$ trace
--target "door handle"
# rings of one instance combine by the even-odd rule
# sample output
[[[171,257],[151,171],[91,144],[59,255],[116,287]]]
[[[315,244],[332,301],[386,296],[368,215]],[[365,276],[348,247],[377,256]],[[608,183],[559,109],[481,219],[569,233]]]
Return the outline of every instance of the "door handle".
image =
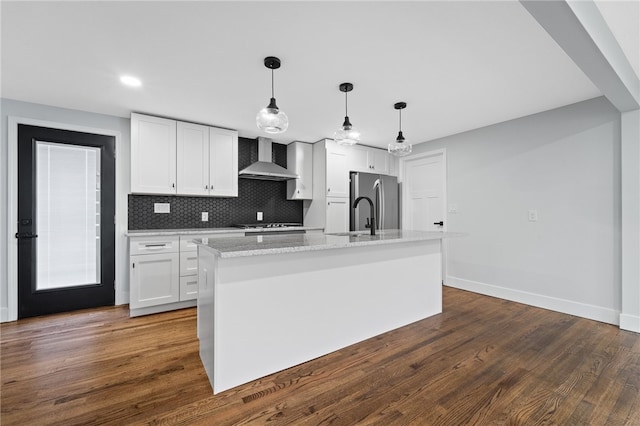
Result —
[[[16,233],[15,236],[15,238],[20,239],[26,239],[37,238],[38,236],[37,234],[29,233]]]
[[[443,226],[444,224],[444,222],[442,221],[438,222],[434,222],[434,226],[435,225]]]

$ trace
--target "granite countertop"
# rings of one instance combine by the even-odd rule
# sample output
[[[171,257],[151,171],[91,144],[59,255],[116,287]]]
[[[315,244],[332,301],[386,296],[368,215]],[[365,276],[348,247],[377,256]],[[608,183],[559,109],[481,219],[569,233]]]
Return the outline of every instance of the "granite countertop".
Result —
[[[379,245],[420,241],[437,240],[458,235],[441,232],[409,231],[401,230],[379,230],[375,236],[371,236],[368,231],[364,231],[330,234],[302,234],[251,236],[237,237],[204,241],[196,239],[195,242],[210,248],[222,258],[228,258],[307,251],[322,250],[362,246]]]
[[[202,235],[224,233],[237,233],[243,236],[245,232],[273,232],[282,231],[282,228],[259,228],[245,229],[234,227],[226,227],[222,228],[201,228],[179,229],[168,229],[146,230],[129,230],[124,234],[129,237],[146,236],[144,237],[153,236],[191,235]],[[295,227],[287,227],[287,230],[303,230],[307,231],[318,230],[323,230],[322,227],[299,226]]]

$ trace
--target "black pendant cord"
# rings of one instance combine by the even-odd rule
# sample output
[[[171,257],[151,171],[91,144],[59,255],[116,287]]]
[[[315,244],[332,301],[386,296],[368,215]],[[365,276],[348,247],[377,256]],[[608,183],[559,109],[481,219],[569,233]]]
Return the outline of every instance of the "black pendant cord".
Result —
[[[272,74],[271,78],[272,82],[271,81],[272,94],[271,98],[274,98],[274,74],[273,67],[271,70]]]
[[[348,117],[348,99],[347,101],[348,96],[348,92],[346,91],[345,91],[345,117]]]
[[[399,109],[399,129],[400,133],[402,131],[401,120],[401,113],[402,109]]]

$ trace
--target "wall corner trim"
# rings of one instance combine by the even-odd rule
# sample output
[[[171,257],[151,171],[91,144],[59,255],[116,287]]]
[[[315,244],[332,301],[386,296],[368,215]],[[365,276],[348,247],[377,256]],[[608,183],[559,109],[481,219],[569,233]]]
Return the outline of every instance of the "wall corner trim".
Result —
[[[625,314],[620,314],[620,318],[619,321],[620,325],[620,329],[633,332],[640,333],[640,316],[636,316]]]

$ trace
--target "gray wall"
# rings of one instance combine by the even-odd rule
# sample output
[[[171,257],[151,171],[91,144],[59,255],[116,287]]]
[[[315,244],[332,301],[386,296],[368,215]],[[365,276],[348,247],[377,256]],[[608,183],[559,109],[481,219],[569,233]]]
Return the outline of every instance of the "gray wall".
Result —
[[[446,147],[448,180],[447,201],[449,205],[457,205],[457,213],[447,213],[448,231],[466,232],[468,236],[449,240],[446,260],[448,285],[616,324],[621,310],[621,202],[620,115],[606,99],[603,97],[417,145],[414,154]],[[538,222],[528,222],[528,210],[538,210]]]
[[[114,131],[120,133],[119,144],[116,163],[117,173],[116,189],[117,193],[116,206],[118,225],[116,229],[116,303],[126,303],[128,299],[128,283],[126,277],[127,271],[121,270],[128,265],[126,258],[126,239],[123,234],[126,230],[127,219],[126,200],[129,183],[129,150],[130,122],[128,118],[124,118],[48,106],[12,100],[2,98],[0,102],[0,111],[2,122],[2,126],[0,146],[0,203],[3,207],[0,211],[0,317],[2,321],[6,320],[8,303],[7,296],[8,281],[7,270],[7,253],[9,240],[7,220],[9,207],[8,191],[8,116],[33,119],[77,126],[81,126]]]

